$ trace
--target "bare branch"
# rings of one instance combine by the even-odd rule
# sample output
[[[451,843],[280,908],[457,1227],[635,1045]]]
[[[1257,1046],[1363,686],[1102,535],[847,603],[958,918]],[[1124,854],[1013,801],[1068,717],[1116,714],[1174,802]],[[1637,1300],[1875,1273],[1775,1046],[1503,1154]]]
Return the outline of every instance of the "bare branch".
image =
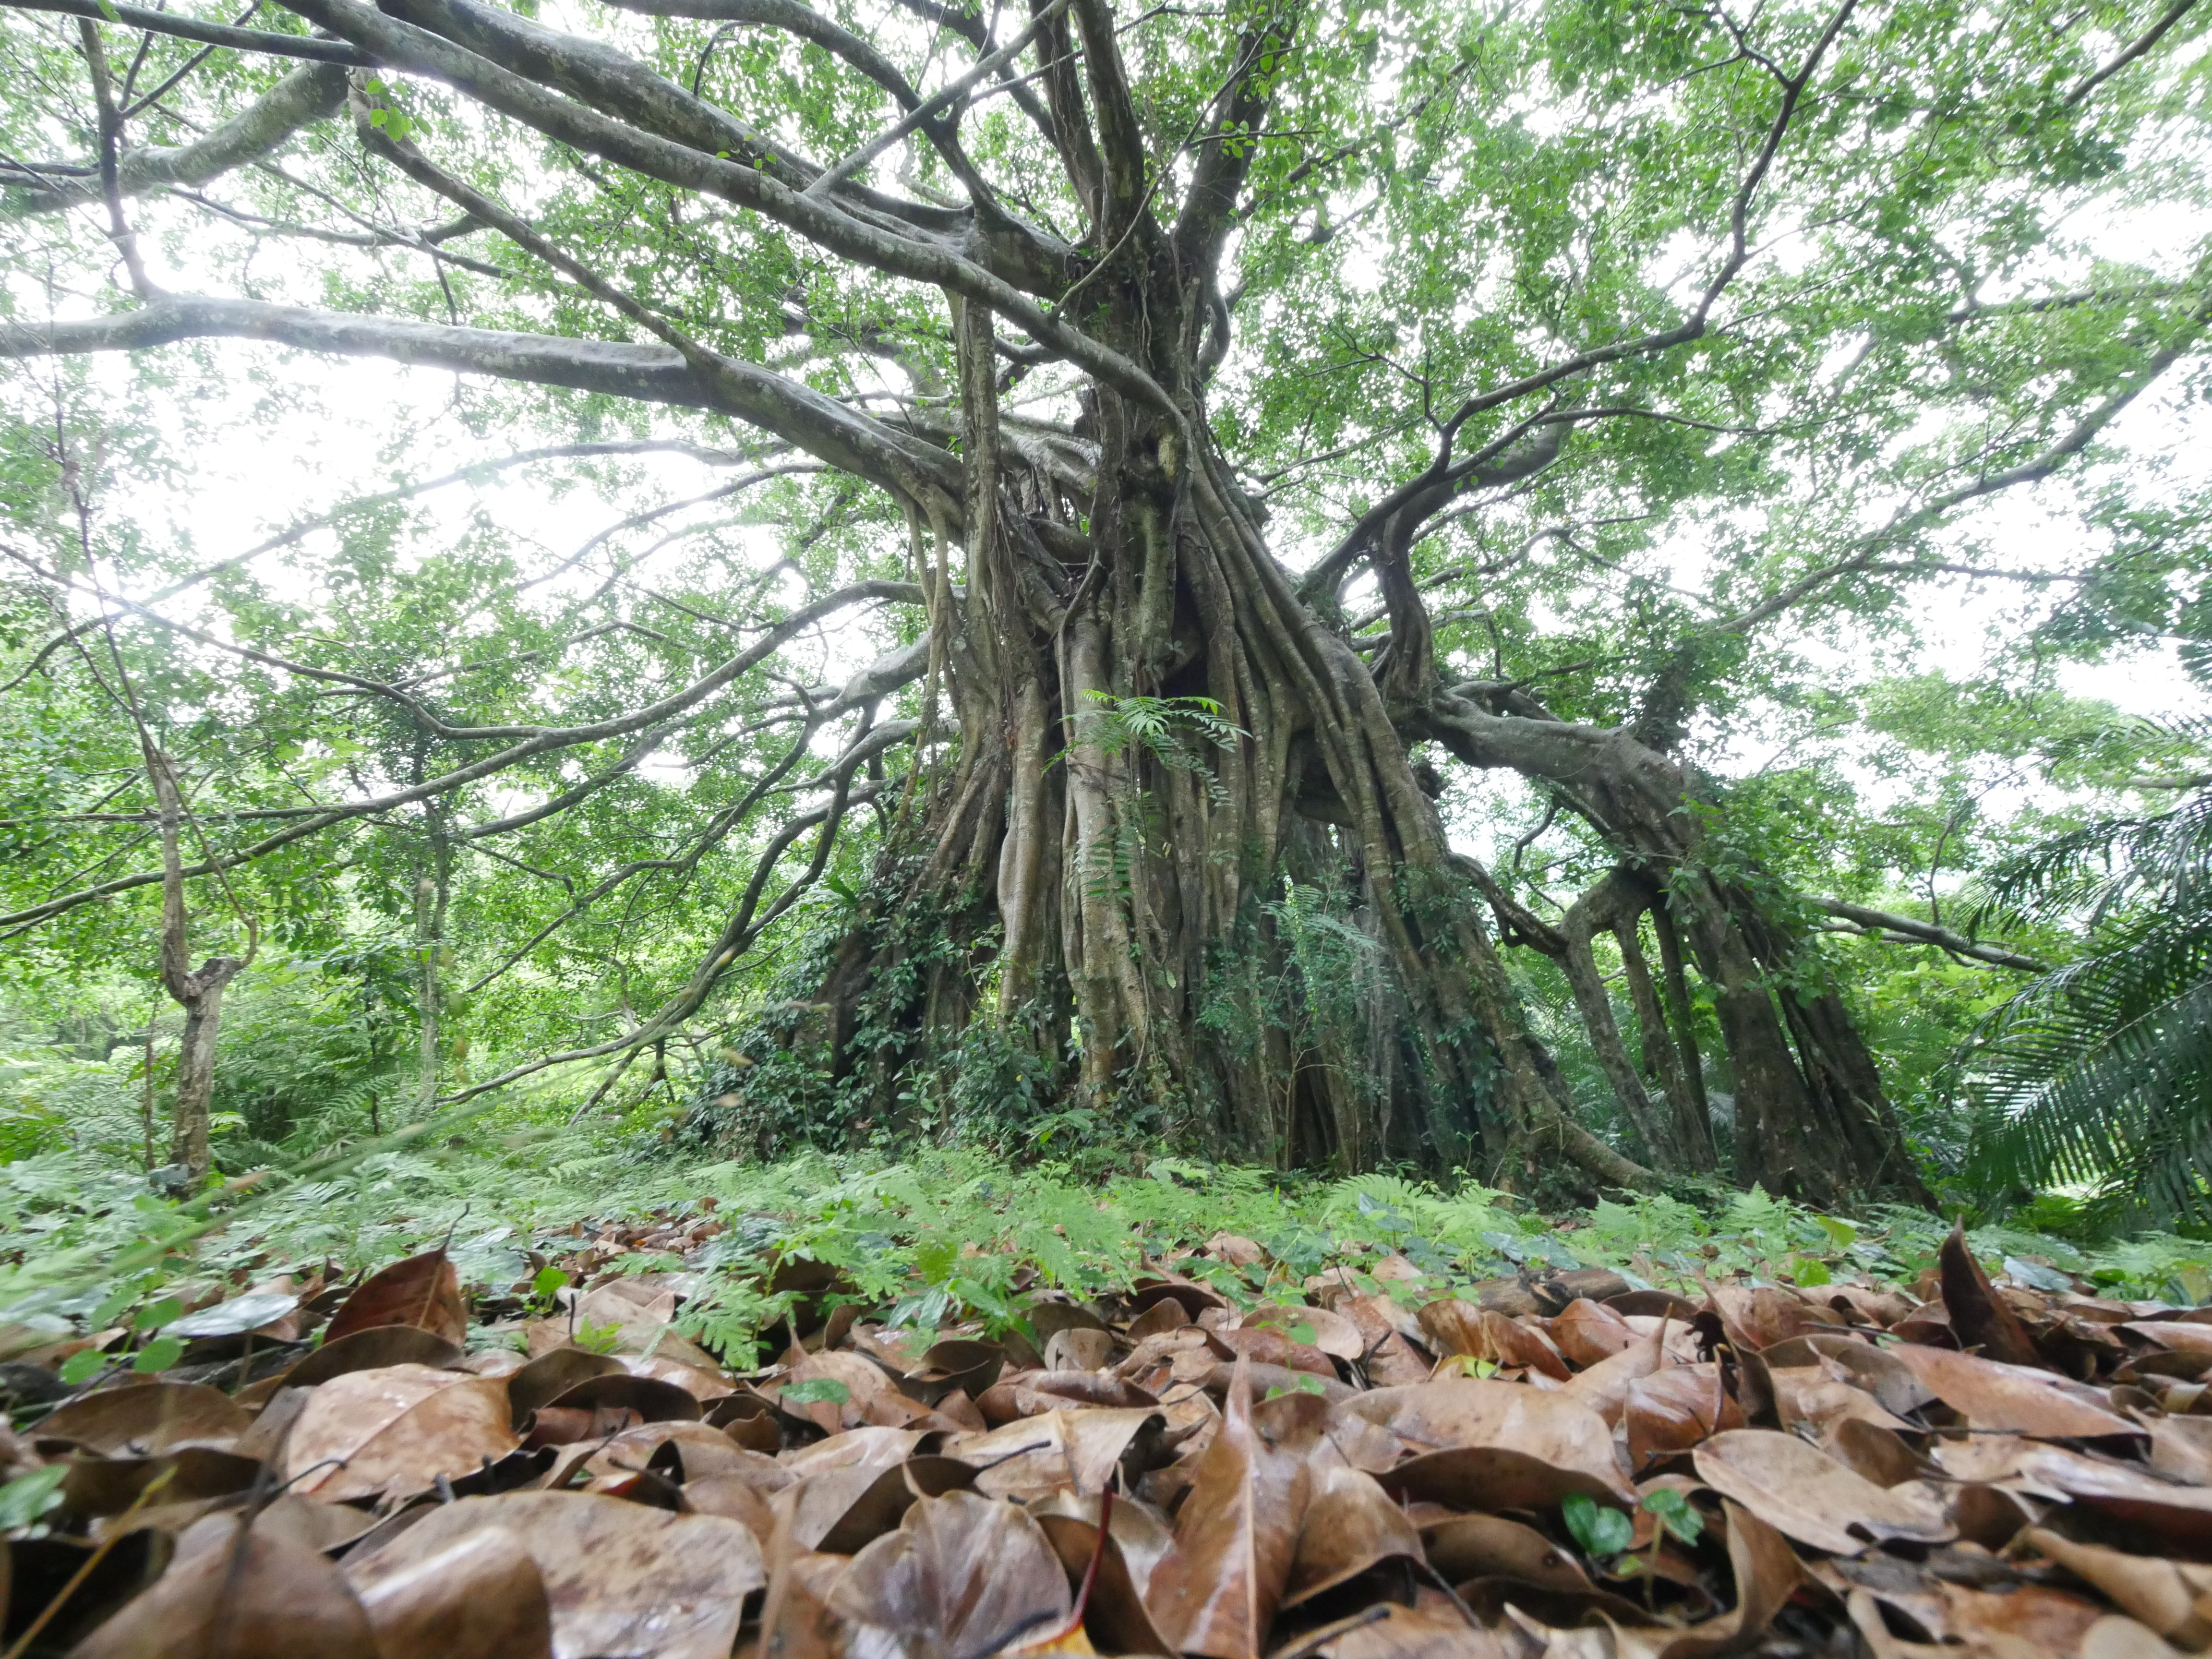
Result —
[[[1838,921],[1833,930],[1889,942],[1936,945],[1954,956],[1998,967],[2038,974],[2048,971],[2048,965],[2035,958],[1955,933],[1951,929],[1904,915],[1838,900],[1816,897],[1808,902]]]
[[[105,0],[0,0],[0,8],[56,13],[100,22],[106,22],[240,50],[356,67],[373,67],[373,60],[354,47],[340,42],[275,32],[246,29]]]
[[[2150,28],[2105,65],[2077,82],[2062,103],[2061,108],[2071,109],[2081,103],[2102,83],[2147,54],[2196,5],[2196,0],[2176,0]]]

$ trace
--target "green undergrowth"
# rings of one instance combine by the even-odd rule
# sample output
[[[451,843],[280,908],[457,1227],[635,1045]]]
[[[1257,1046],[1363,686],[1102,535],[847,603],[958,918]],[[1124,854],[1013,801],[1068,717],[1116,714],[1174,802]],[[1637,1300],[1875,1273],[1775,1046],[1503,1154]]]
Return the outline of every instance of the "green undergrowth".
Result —
[[[480,1294],[515,1295],[604,1230],[654,1216],[714,1216],[723,1229],[687,1258],[638,1249],[613,1258],[624,1271],[683,1268],[697,1275],[686,1319],[691,1334],[734,1356],[781,1319],[785,1303],[763,1287],[763,1269],[780,1255],[808,1258],[842,1268],[860,1298],[923,1327],[964,1314],[999,1326],[1018,1316],[1018,1294],[1037,1282],[1082,1295],[1126,1284],[1162,1256],[1226,1231],[1259,1243],[1269,1262],[1243,1270],[1210,1258],[1180,1264],[1247,1304],[1328,1272],[1365,1275],[1395,1255],[1419,1270],[1418,1297],[1517,1271],[1604,1265],[1643,1283],[1688,1288],[1699,1273],[1741,1273],[1759,1280],[1908,1282],[1931,1262],[1946,1224],[1925,1212],[1887,1208],[1826,1216],[1752,1190],[1707,1209],[1662,1196],[1546,1217],[1473,1182],[1446,1188],[1382,1173],[1328,1181],[1158,1156],[1103,1180],[1051,1162],[1019,1168],[971,1151],[926,1152],[903,1159],[806,1153],[769,1164],[641,1156],[634,1139],[494,1135],[447,1122],[433,1135],[186,1206],[149,1194],[141,1176],[77,1152],[52,1151],[0,1164],[0,1322],[17,1353],[177,1299],[185,1306],[293,1265],[370,1268],[447,1240],[463,1276]],[[2161,1234],[2084,1248],[2048,1232],[1994,1225],[1970,1231],[1970,1242],[1993,1269],[2047,1289],[2069,1288],[2067,1274],[2124,1297],[2212,1301],[2212,1245]]]

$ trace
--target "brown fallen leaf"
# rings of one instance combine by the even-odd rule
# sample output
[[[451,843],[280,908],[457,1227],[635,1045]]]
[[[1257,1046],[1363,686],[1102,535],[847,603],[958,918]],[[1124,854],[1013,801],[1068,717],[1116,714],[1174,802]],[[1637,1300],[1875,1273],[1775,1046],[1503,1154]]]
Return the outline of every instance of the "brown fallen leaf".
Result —
[[[1443,1357],[1463,1356],[1503,1366],[1516,1366],[1536,1370],[1563,1382],[1571,1375],[1559,1352],[1541,1334],[1516,1323],[1506,1315],[1459,1300],[1444,1298],[1425,1304],[1418,1313],[1421,1328],[1430,1339],[1430,1346]]]
[[[155,1454],[185,1443],[228,1443],[252,1426],[252,1416],[218,1390],[201,1384],[153,1382],[134,1384],[100,1390],[65,1404],[47,1415],[38,1425],[39,1438],[70,1442],[104,1454]]]
[[[1240,1267],[1259,1265],[1268,1261],[1267,1252],[1255,1242],[1249,1238],[1224,1231],[1218,1231],[1208,1239],[1204,1248],[1207,1255]]]
[[[2212,1326],[2178,1321],[2145,1321],[2127,1322],[2118,1328],[2167,1351],[2200,1354],[2212,1354]]]
[[[379,1578],[359,1595],[381,1659],[423,1659],[423,1656],[453,1656],[454,1659],[552,1659],[551,1613],[542,1577],[531,1557],[514,1536],[502,1527],[486,1527],[460,1538],[441,1553],[420,1558],[410,1566]]]
[[[1358,1326],[1341,1312],[1315,1306],[1266,1304],[1246,1314],[1240,1323],[1244,1328],[1274,1328],[1296,1340],[1307,1342],[1331,1358],[1350,1361],[1360,1359],[1369,1346]],[[1310,1330],[1310,1336],[1300,1336],[1301,1327]]]
[[[1337,1374],[1334,1361],[1316,1346],[1292,1339],[1281,1328],[1256,1325],[1219,1329],[1211,1333],[1212,1342],[1224,1358],[1244,1358],[1258,1364],[1273,1364],[1336,1381]]]
[[[1757,1429],[1739,1429],[1713,1436],[1692,1454],[1699,1479],[1790,1539],[1839,1554],[1856,1554],[1870,1542],[1895,1538],[1926,1542],[1942,1541],[1955,1536],[1955,1529],[1938,1507],[1915,1502],[1901,1492],[1877,1486],[1848,1467],[1791,1435]]]
[[[858,1553],[826,1597],[830,1608],[860,1635],[862,1651],[918,1659],[983,1659],[1067,1623],[1073,1599],[1060,1560],[1032,1517],[1021,1507],[966,1492],[915,1500],[896,1531],[879,1538]]]
[[[563,1346],[538,1355],[506,1377],[514,1421],[518,1428],[534,1411],[549,1405],[581,1382],[624,1370],[622,1360],[574,1346]]]
[[[313,1389],[295,1421],[284,1449],[283,1470],[294,1490],[331,1502],[426,1491],[439,1475],[459,1476],[515,1449],[520,1443],[511,1426],[504,1381],[413,1364],[343,1375]]]
[[[1388,1429],[1413,1449],[1505,1447],[1560,1469],[1584,1474],[1620,1494],[1630,1492],[1613,1459],[1612,1429],[1591,1407],[1562,1392],[1551,1393],[1492,1379],[1440,1379],[1410,1388],[1375,1389],[1336,1408]]]
[[[1047,1342],[1042,1354],[1048,1370],[1100,1370],[1111,1364],[1115,1349],[1114,1339],[1109,1332],[1082,1327],[1072,1327],[1056,1333]]]
[[[2064,1390],[2063,1379],[2051,1373],[1922,1345],[1904,1344],[1890,1351],[1931,1394],[1965,1415],[1973,1427],[2050,1438],[2094,1438],[2117,1435],[2141,1436],[2141,1426]]]
[[[1504,1446],[1452,1448],[1406,1460],[1376,1475],[1379,1485],[1394,1498],[1409,1504],[1432,1504],[1468,1513],[1556,1509],[1571,1495],[1579,1493],[1598,1502],[1626,1508],[1636,1502],[1636,1495],[1615,1471],[1607,1478],[1582,1469],[1566,1468]]]
[[[1638,1340],[1636,1333],[1619,1313],[1586,1297],[1577,1297],[1548,1322],[1549,1333],[1561,1354],[1575,1366],[1586,1370],[1635,1346]]]
[[[188,1528],[167,1572],[72,1650],[72,1659],[380,1659],[370,1623],[343,1575],[332,1562],[280,1534],[242,1526],[239,1516],[211,1516]]]
[[[685,1483],[717,1475],[737,1474],[757,1481],[757,1470],[763,1466],[779,1478],[771,1491],[790,1483],[790,1474],[775,1462],[740,1449],[726,1433],[702,1424],[686,1421],[663,1421],[631,1426],[596,1444],[580,1463],[568,1465],[587,1477],[636,1471],[657,1462],[668,1465],[673,1477]]]
[[[1618,1659],[1723,1659],[1756,1646],[1803,1578],[1802,1566],[1784,1537],[1748,1510],[1725,1498],[1722,1504],[1728,1528],[1728,1547],[1736,1602],[1730,1610],[1675,1636],[1658,1639],[1644,1632],[1619,1631]]]
[[[1124,1516],[1141,1508],[1127,1499],[1114,1502],[1106,1539],[1101,1540],[1095,1504],[1087,1515],[1046,1508],[1032,1510],[1033,1516],[1073,1583],[1079,1587],[1087,1580],[1090,1589],[1083,1608],[1085,1626],[1095,1647],[1105,1653],[1151,1655],[1172,1659],[1176,1650],[1155,1626],[1143,1596],[1153,1561],[1133,1565],[1133,1551],[1124,1547]],[[1173,1544],[1164,1526],[1160,1529],[1161,1557]]]
[[[811,1353],[774,1382],[760,1384],[759,1391],[781,1409],[832,1434],[862,1426],[867,1422],[863,1403],[872,1396],[894,1391],[887,1373],[872,1361],[845,1351]],[[828,1398],[783,1404],[781,1393],[786,1386],[819,1382],[834,1382],[844,1390],[844,1399]]]
[[[901,1378],[898,1388],[916,1400],[931,1406],[957,1389],[975,1398],[993,1386],[1006,1364],[1006,1351],[1000,1344],[963,1338],[937,1341],[921,1354],[918,1366]]]
[[[1339,1464],[1315,1472],[1313,1490],[1304,1513],[1282,1603],[1286,1608],[1307,1601],[1387,1560],[1400,1559],[1418,1563],[1425,1559],[1420,1536],[1405,1514],[1370,1474]]]
[[[443,1369],[458,1364],[464,1355],[459,1342],[412,1325],[380,1325],[325,1342],[265,1386],[311,1387],[350,1371],[379,1369],[393,1364],[413,1364]]]
[[[814,1443],[781,1455],[778,1462],[793,1478],[803,1479],[837,1468],[862,1467],[878,1469],[900,1465],[915,1451],[925,1437],[921,1431],[876,1426],[864,1426],[836,1433]]]
[[[944,1453],[978,1469],[977,1489],[991,1496],[1030,1497],[1065,1487],[1084,1495],[1095,1494],[1108,1486],[1137,1436],[1164,1421],[1159,1413],[1148,1409],[1052,1410],[982,1434],[956,1437],[945,1442]]]
[[[1793,1430],[1802,1422],[1820,1430],[1844,1419],[1855,1419],[1894,1431],[1912,1426],[1883,1408],[1873,1395],[1850,1382],[1840,1380],[1826,1366],[1768,1367],[1768,1377],[1784,1429]]]
[[[1431,1611],[1385,1603],[1349,1616],[1304,1638],[1293,1651],[1319,1659],[1506,1659],[1509,1653],[1518,1653],[1491,1632],[1469,1626],[1464,1617],[1449,1608]],[[1559,1650],[1556,1659],[1571,1659],[1565,1650]]]
[[[1816,1310],[1788,1291],[1765,1286],[1748,1288],[1725,1284],[1701,1281],[1729,1344],[1740,1352],[1756,1352],[1802,1334],[1834,1330],[1841,1322],[1832,1312]]]
[[[1832,1367],[1834,1374],[1871,1395],[1885,1410],[1898,1417],[1909,1417],[1937,1398],[1897,1350],[1879,1348],[1857,1337],[1814,1332],[1765,1351],[1761,1356],[1770,1369],[1816,1365]]]
[[[157,1489],[164,1504],[185,1504],[246,1492],[263,1470],[258,1460],[200,1446],[188,1446],[149,1458],[79,1456],[65,1459],[66,1474],[60,1489],[66,1511],[76,1516],[94,1517],[118,1516]]]
[[[525,1492],[466,1499],[436,1508],[363,1558],[349,1555],[344,1570],[362,1596],[374,1597],[379,1586],[487,1528],[502,1529],[521,1545],[538,1570],[550,1605],[556,1659],[726,1659],[738,1631],[745,1597],[767,1582],[761,1552],[749,1529],[720,1516],[674,1514],[615,1498],[570,1492]]]
[[[972,1487],[976,1475],[967,1465],[940,1456],[922,1456],[888,1468],[843,1468],[813,1476],[801,1483],[796,1493],[793,1522],[794,1540],[801,1549],[852,1556],[898,1524],[908,1508],[919,1498]]]
[[[2061,1565],[2104,1594],[2112,1603],[2166,1640],[2191,1652],[2203,1652],[2212,1646],[2212,1567],[2131,1554],[2100,1546],[2072,1540],[2043,1528],[2028,1528],[2019,1535],[2018,1547],[2031,1549]]]
[[[1180,1652],[1210,1656],[1212,1659],[1257,1659],[1290,1577],[1311,1481],[1307,1455],[1320,1434],[1326,1407],[1311,1395],[1291,1395],[1255,1410],[1243,1376],[1249,1362],[1238,1361],[1239,1376],[1229,1389],[1221,1426],[1198,1462],[1194,1484],[1177,1516],[1175,1550],[1153,1571],[1146,1599],[1155,1623]]]
[[[1725,1387],[1718,1365],[1710,1363],[1671,1367],[1630,1382],[1626,1391],[1621,1418],[1626,1431],[1626,1443],[1632,1470],[1640,1475],[1659,1459],[1690,1450],[1713,1434],[1745,1426],[1742,1413]]]
[[[545,1409],[579,1410],[592,1412],[623,1411],[633,1413],[640,1422],[698,1421],[702,1414],[696,1395],[672,1382],[620,1370],[605,1375],[583,1379],[555,1398]]]
[[[374,1274],[346,1298],[325,1333],[325,1345],[362,1331],[389,1325],[418,1328],[459,1348],[465,1344],[468,1323],[467,1306],[462,1297],[457,1272],[442,1248],[401,1261]]]
[[[2144,1423],[2151,1439],[2150,1465],[2155,1472],[2197,1486],[2212,1486],[2212,1417],[2154,1416]]]
[[[1182,1304],[1172,1297],[1164,1297],[1157,1300],[1129,1323],[1127,1334],[1133,1342],[1138,1342],[1178,1329],[1193,1327],[1192,1316]]]
[[[1597,1360],[1571,1378],[1561,1391],[1566,1396],[1590,1407],[1610,1427],[1618,1425],[1623,1419],[1632,1384],[1660,1370],[1666,1364],[1665,1341],[1668,1325],[1663,1317],[1648,1336],[1638,1337],[1631,1330],[1631,1345]]]
[[[1170,1299],[1178,1303],[1191,1322],[1197,1322],[1201,1314],[1210,1310],[1227,1312],[1231,1307],[1226,1298],[1209,1287],[1183,1279],[1138,1279],[1130,1296],[1131,1309],[1140,1313],[1158,1304],[1159,1301]]]
[[[1943,1302],[1949,1313],[1952,1328],[1962,1348],[1996,1361],[2022,1366],[2036,1366],[2041,1358],[2029,1334],[2010,1304],[1994,1289],[1986,1273],[1966,1243],[1961,1223],[1946,1239],[1939,1252]]]

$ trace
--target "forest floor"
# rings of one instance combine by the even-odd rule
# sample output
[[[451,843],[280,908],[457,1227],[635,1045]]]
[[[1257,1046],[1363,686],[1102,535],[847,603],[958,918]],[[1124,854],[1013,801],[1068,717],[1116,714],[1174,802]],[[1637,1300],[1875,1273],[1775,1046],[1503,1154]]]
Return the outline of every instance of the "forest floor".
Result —
[[[0,1444],[10,1572],[1,1654],[415,1656],[944,1656],[1126,1652],[1282,1659],[1822,1653],[2136,1656],[2212,1646],[2212,1320],[2185,1240],[2133,1246],[2094,1266],[2056,1241],[1941,1232],[1923,1216],[1847,1223],[1746,1194],[1710,1216],[1662,1199],[1546,1222],[1477,1189],[1452,1194],[1384,1177],[1287,1188],[1266,1174],[1156,1160],[1148,1174],[1097,1182],[942,1154],[915,1164],[717,1165],[633,1174],[622,1206],[562,1219],[544,1190],[503,1195],[536,1218],[480,1229],[487,1164],[397,1159],[267,1196],[235,1192],[227,1228],[147,1200],[104,1212],[72,1188],[40,1205],[38,1169],[11,1164],[18,1261],[0,1314],[14,1430]],[[357,1206],[429,1249],[353,1263],[307,1247]],[[646,1187],[672,1179],[690,1195],[647,1206]]]

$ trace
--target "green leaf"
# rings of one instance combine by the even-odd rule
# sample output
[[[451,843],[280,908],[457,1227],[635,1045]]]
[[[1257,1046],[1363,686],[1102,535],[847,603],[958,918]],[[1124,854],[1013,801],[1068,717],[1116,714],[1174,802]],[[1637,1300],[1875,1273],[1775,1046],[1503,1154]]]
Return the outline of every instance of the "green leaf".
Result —
[[[30,1525],[62,1503],[59,1489],[69,1471],[67,1464],[57,1462],[15,1479],[0,1488],[0,1531],[12,1532]]]
[[[69,1357],[59,1368],[58,1376],[63,1382],[73,1387],[84,1383],[98,1374],[107,1362],[107,1356],[98,1348],[88,1348]]]
[[[182,1302],[175,1297],[167,1297],[141,1310],[132,1321],[132,1328],[140,1330],[157,1329],[181,1316],[184,1311]]]
[[[158,1373],[175,1364],[183,1354],[185,1344],[179,1338],[158,1337],[140,1351],[133,1362],[132,1368],[135,1372],[144,1374]]]
[[[532,1294],[538,1298],[549,1298],[571,1282],[571,1275],[558,1267],[548,1266],[536,1274],[532,1282]]]
[[[843,1404],[850,1401],[850,1391],[847,1385],[833,1378],[821,1377],[803,1380],[784,1385],[781,1392],[781,1399],[787,1403],[805,1405],[824,1402]]]
[[[1630,1548],[1635,1531],[1632,1518],[1616,1510],[1601,1505],[1585,1493],[1572,1493],[1565,1499],[1561,1509],[1568,1530],[1586,1553],[1595,1558],[1614,1556]]]
[[[1311,1345],[1316,1341],[1317,1335],[1316,1328],[1310,1323],[1302,1322],[1291,1327],[1288,1333],[1292,1340],[1304,1344]]]
[[[1827,1266],[1816,1258],[1799,1257],[1793,1263],[1793,1274],[1798,1285],[1808,1288],[1826,1285],[1832,1282],[1832,1276]]]
[[[609,1322],[600,1326],[585,1322],[579,1326],[574,1339],[578,1345],[592,1352],[603,1354],[611,1353],[621,1340],[621,1328],[618,1322]]]
[[[1704,1517],[1680,1491],[1662,1486],[1645,1495],[1641,1506],[1653,1515],[1665,1529],[1685,1544],[1694,1544],[1701,1534],[1705,1525]]]

